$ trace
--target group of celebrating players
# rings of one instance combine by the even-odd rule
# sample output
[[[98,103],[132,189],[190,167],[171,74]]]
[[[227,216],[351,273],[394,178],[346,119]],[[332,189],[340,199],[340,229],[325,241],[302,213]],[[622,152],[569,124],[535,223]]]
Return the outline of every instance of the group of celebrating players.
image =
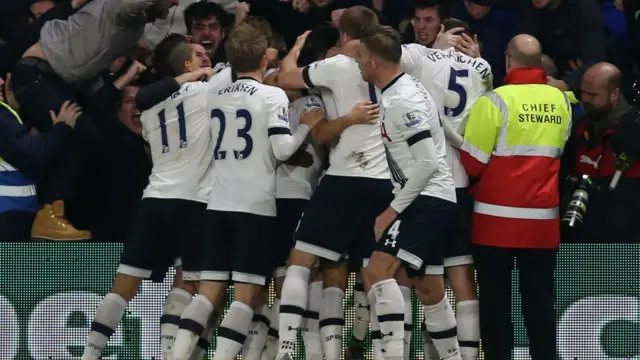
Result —
[[[233,360],[241,352],[245,360],[292,360],[298,330],[302,332],[307,360],[338,360],[342,354],[343,304],[349,271],[358,272],[355,289],[356,315],[349,357],[363,359],[363,343],[370,324],[375,359],[408,360],[412,326],[411,291],[413,287],[425,312],[425,359],[478,359],[479,318],[469,241],[470,201],[466,190],[468,179],[459,159],[465,116],[476,99],[492,86],[491,68],[483,59],[470,57],[445,44],[438,50],[412,44],[403,46],[397,31],[379,24],[375,12],[358,6],[345,10],[339,21],[339,32],[333,39],[320,31],[303,34],[277,68],[273,68],[269,40],[263,29],[246,22],[235,26],[225,43],[228,67],[204,68],[195,45],[181,38],[166,38],[155,51],[154,66],[157,74],[173,78],[181,88],[142,114],[143,133],[151,148],[153,170],[125,245],[113,286],[96,310],[82,360],[98,360],[140,284],[169,259],[179,259],[174,287],[166,297],[161,320],[162,359],[183,360],[202,359],[217,328],[215,360]],[[445,269],[457,301],[455,315],[445,293]],[[273,278],[276,291],[276,302],[269,307],[265,288]],[[222,320],[228,286],[234,285],[234,299]]]

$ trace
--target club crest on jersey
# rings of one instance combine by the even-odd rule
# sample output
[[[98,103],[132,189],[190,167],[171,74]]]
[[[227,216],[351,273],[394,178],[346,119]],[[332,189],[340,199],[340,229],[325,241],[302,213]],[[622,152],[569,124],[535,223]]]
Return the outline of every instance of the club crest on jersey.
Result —
[[[421,123],[423,121],[420,117],[419,111],[415,110],[409,112],[404,115],[403,114],[403,119],[407,127],[413,127]]]
[[[280,107],[277,112],[277,116],[279,120],[283,121],[288,123],[288,117],[289,117],[288,113],[288,109],[285,107]]]
[[[313,96],[310,96],[306,98],[306,108],[311,109],[320,109],[322,108],[322,104],[320,102],[317,98]]]

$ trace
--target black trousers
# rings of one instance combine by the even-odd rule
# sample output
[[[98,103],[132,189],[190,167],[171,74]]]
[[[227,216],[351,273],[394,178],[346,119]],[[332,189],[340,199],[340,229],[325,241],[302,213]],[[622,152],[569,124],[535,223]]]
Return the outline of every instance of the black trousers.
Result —
[[[29,242],[31,237],[31,230],[33,222],[35,218],[35,214],[22,211],[9,211],[0,213],[0,242]]]
[[[78,198],[87,183],[90,176],[94,171],[93,165],[99,148],[97,144],[101,141],[99,133],[94,123],[89,119],[84,111],[82,116],[77,120],[73,136],[60,158],[53,161],[38,180],[38,192],[39,202],[47,204],[57,200],[64,200],[68,203]],[[20,113],[24,123],[27,128],[35,127],[40,133],[45,133],[53,124],[49,114],[50,109],[57,114],[65,101],[70,101],[79,103],[77,90],[71,85],[64,82],[50,67],[46,61],[29,58],[20,60],[12,72],[12,83],[16,98],[20,105]]]
[[[476,245],[473,251],[479,289],[480,318],[481,338],[486,360],[510,360],[513,347],[513,325],[511,317],[512,283],[512,274],[515,259],[519,273],[519,284],[523,315],[529,341],[529,350],[532,360],[557,360],[556,329],[556,318],[554,306],[554,274],[557,249],[518,249],[481,246]]]

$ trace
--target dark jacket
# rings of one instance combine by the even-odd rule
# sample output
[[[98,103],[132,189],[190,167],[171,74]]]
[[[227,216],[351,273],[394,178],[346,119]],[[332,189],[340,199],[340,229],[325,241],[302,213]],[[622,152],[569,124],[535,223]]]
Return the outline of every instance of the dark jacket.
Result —
[[[539,10],[535,9],[530,0],[527,6],[523,6],[517,22],[517,32],[530,34],[536,37],[541,43],[543,52],[554,60],[560,74],[564,74],[571,69],[569,61],[579,59],[585,64],[577,70],[561,78],[568,84],[568,87],[578,95],[583,74],[592,65],[606,60],[605,47],[605,28],[600,10],[595,0],[563,0],[556,9],[545,9]]]
[[[31,135],[29,132],[7,108],[0,106],[0,156],[7,162],[19,170],[24,175],[32,179],[38,179],[45,169],[50,167],[52,163],[56,161],[66,146],[72,134],[73,129],[64,123],[57,123],[48,131],[44,134],[38,135]]]

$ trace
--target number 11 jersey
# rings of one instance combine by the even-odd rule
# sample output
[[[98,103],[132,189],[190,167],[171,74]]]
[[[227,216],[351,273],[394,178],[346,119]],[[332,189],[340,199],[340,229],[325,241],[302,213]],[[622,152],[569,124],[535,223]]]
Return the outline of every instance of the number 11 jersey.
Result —
[[[239,77],[234,83],[225,87],[218,87],[210,92],[208,102],[211,121],[211,133],[214,146],[213,151],[215,164],[212,170],[212,185],[208,209],[229,212],[240,212],[266,216],[276,216],[275,198],[276,194],[276,169],[277,163],[269,136],[290,134],[288,98],[282,89],[262,84],[253,78]]]
[[[148,185],[143,194],[143,198],[181,199],[207,203],[210,184],[208,176],[212,162],[210,122],[206,107],[208,84],[201,82],[192,82],[182,85],[180,89],[164,101],[142,113],[141,118],[143,129],[143,136],[150,146],[153,166]]]

